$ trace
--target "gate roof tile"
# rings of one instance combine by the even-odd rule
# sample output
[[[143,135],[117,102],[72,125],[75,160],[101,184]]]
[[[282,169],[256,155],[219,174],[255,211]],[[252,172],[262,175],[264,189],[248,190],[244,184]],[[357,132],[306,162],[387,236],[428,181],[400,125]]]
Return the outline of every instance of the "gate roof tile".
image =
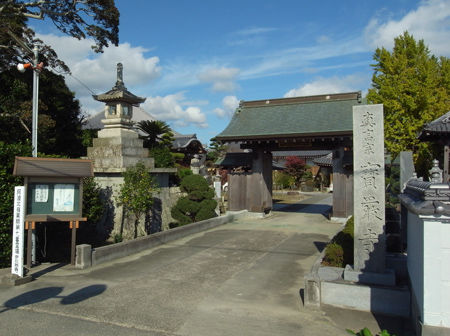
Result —
[[[216,138],[222,141],[236,141],[248,139],[258,139],[279,138],[314,135],[352,134],[352,106],[362,104],[361,92],[345,93],[303,97],[284,98],[278,99],[241,102],[228,126]]]

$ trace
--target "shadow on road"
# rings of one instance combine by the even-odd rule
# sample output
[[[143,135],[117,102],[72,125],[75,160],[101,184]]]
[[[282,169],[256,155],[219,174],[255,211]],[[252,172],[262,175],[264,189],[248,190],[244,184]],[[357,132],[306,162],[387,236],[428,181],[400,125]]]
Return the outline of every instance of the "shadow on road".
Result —
[[[1,313],[11,309],[16,309],[25,306],[45,301],[54,298],[61,298],[60,303],[64,305],[70,304],[74,304],[99,295],[105,291],[107,287],[106,285],[98,284],[94,285],[91,285],[80,289],[66,296],[58,296],[63,291],[64,287],[49,287],[32,290],[17,296],[5,302],[3,305],[6,309],[0,310]]]
[[[328,218],[328,213],[332,210],[332,206],[325,204],[310,204],[305,202],[305,203],[288,204],[278,203],[274,203],[273,208],[274,211],[282,212],[299,213],[317,214],[321,214]]]
[[[64,263],[55,263],[57,264],[52,264],[52,265],[46,268],[33,273],[32,272],[32,276],[35,280],[36,279],[46,274],[56,270],[68,264]]]

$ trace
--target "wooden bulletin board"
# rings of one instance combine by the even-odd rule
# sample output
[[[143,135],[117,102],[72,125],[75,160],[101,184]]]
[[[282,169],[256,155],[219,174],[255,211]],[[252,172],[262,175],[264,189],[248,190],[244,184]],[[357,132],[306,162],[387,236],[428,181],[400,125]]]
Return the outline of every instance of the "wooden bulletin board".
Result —
[[[80,200],[80,183],[54,182],[36,182],[27,184],[27,208],[26,215],[39,215],[43,214],[50,215],[60,215],[64,214],[73,215],[81,215]]]

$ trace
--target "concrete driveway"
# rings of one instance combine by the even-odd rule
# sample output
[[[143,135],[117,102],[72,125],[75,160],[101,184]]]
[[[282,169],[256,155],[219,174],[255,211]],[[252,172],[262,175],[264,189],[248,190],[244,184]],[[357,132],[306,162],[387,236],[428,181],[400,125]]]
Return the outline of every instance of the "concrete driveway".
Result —
[[[303,277],[309,270],[326,242],[340,229],[341,224],[329,222],[320,212],[329,206],[330,198],[326,195],[316,195],[298,205],[277,205],[275,212],[269,217],[261,219],[249,219],[224,225],[124,259],[84,271],[75,270],[69,266],[43,265],[38,269],[36,281],[17,287],[0,287],[0,335],[188,335],[325,335],[347,335],[345,328],[361,328],[375,323],[370,314],[355,313],[344,318],[341,312],[331,308],[323,310],[309,310],[304,307],[299,290],[304,287]]]

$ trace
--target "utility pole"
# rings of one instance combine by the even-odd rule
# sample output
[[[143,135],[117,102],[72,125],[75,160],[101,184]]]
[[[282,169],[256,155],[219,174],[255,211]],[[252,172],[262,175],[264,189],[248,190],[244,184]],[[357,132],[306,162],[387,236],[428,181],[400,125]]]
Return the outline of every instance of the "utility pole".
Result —
[[[34,57],[33,62],[33,90],[32,113],[32,156],[37,158],[38,134],[38,105],[39,83],[39,75],[40,69],[38,66],[38,47],[35,43],[33,50]]]

